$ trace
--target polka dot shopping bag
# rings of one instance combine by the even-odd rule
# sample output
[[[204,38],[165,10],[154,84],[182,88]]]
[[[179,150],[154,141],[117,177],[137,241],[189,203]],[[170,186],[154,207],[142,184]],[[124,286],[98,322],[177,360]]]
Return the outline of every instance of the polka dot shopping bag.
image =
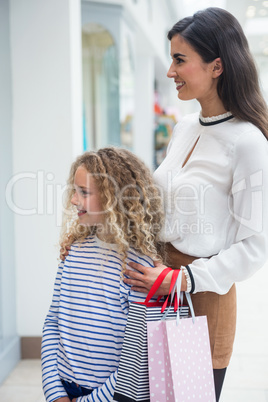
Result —
[[[178,320],[161,320],[147,323],[148,343],[149,376],[150,392],[150,402],[194,402],[198,401],[203,402],[215,402],[215,396],[212,364],[208,329],[206,316],[195,317],[193,318],[185,318]]]
[[[167,308],[168,297],[165,302],[157,301],[150,301],[167,273],[171,271],[171,268],[166,268],[159,276],[149,292],[145,302],[141,303],[130,303],[127,322],[117,376],[116,385],[113,401],[126,402],[150,402],[148,358],[147,327],[147,322],[158,322],[163,317],[176,319],[177,315],[189,317],[189,306],[180,306],[178,309],[178,303],[177,296],[171,308]],[[179,269],[173,272],[170,289],[173,289],[179,272]],[[163,398],[159,401],[164,402]]]

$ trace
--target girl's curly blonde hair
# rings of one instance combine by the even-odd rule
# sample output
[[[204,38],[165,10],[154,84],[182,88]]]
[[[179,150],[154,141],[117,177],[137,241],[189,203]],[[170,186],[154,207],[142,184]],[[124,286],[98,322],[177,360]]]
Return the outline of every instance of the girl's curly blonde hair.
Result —
[[[78,167],[83,166],[95,179],[100,195],[102,207],[105,214],[105,221],[109,228],[109,233],[113,233],[113,243],[117,244],[123,257],[123,270],[129,247],[133,248],[138,252],[159,260],[159,234],[163,220],[163,211],[160,193],[153,181],[150,171],[141,160],[128,150],[122,148],[108,147],[94,152],[86,152],[77,158],[71,167],[68,183],[68,188],[61,237],[61,245],[64,250],[76,240],[82,241],[89,235],[97,232],[97,228],[80,225],[77,216],[77,211],[71,202],[74,192],[74,177]]]

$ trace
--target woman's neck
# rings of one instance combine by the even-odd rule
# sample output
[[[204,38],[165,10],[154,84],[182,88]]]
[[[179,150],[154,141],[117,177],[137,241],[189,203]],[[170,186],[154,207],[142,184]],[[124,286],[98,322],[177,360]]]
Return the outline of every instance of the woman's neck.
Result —
[[[222,102],[218,96],[217,94],[217,96],[210,99],[208,99],[205,101],[199,101],[201,108],[201,113],[203,117],[211,117],[221,115],[227,112]]]
[[[212,109],[208,111],[204,111],[203,107],[201,110],[201,114],[204,118],[218,116],[223,115],[228,112],[224,109]]]

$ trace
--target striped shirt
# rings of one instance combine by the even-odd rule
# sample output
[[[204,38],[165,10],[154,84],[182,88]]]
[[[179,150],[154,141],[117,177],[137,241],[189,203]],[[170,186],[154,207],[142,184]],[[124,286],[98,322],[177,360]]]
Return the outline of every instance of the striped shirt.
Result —
[[[81,243],[75,242],[72,246],[66,261],[59,264],[55,283],[52,303],[44,324],[42,346],[42,361],[43,389],[47,401],[51,402],[67,395],[60,379],[76,383],[85,388],[94,389],[90,395],[77,398],[79,402],[93,401],[112,401],[128,312],[129,301],[144,301],[145,295],[131,290],[129,285],[123,283],[121,271],[122,258],[118,252],[117,246],[102,242],[95,236],[89,236]],[[140,263],[146,266],[154,266],[151,258],[139,254],[132,249],[128,252],[127,265],[131,261]]]

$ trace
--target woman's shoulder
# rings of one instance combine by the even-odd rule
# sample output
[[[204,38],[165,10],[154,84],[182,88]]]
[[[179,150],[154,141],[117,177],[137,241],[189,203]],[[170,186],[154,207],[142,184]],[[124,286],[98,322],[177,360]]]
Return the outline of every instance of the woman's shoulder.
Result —
[[[174,141],[179,140],[184,137],[184,133],[187,132],[187,137],[191,132],[193,136],[200,127],[199,122],[199,112],[197,112],[195,113],[188,114],[182,117],[175,126],[173,130],[171,142],[171,145]]]
[[[234,118],[232,124],[232,129],[229,134],[233,136],[234,144],[236,146],[255,146],[253,145],[260,146],[266,148],[268,147],[268,142],[264,134],[260,130],[260,129],[253,124],[249,122],[244,121]]]
[[[237,119],[234,119],[232,132],[228,134],[232,137],[232,145],[231,149],[233,157],[233,164],[243,164],[246,166],[252,165],[253,166],[267,166],[268,154],[268,141],[264,135],[256,126],[251,123],[242,121]]]
[[[186,126],[193,126],[197,124],[199,125],[199,112],[194,112],[196,113],[191,113],[183,116],[174,127],[174,132],[175,132]]]

